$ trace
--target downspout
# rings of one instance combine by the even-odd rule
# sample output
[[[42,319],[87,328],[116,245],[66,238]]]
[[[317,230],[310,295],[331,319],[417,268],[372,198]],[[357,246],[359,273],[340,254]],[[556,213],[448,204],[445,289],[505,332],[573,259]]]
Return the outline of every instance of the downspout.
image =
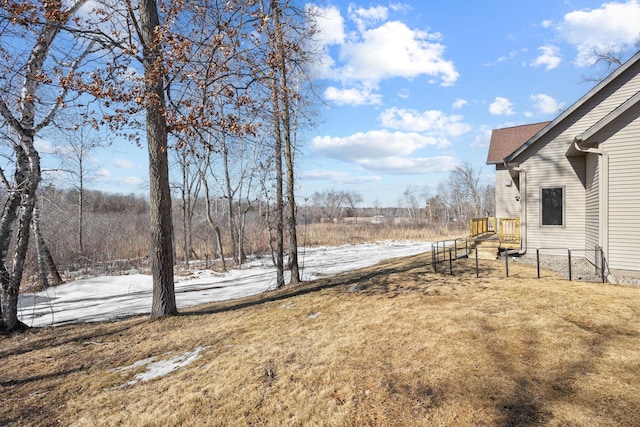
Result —
[[[599,239],[605,259],[608,259],[609,247],[608,248],[609,232],[608,226],[609,220],[608,208],[607,204],[609,197],[609,154],[605,151],[601,149],[589,147],[583,147],[579,145],[584,142],[579,136],[575,136],[573,143],[577,151],[585,153],[590,153],[599,155],[602,161],[600,162],[599,187]],[[607,280],[611,283],[616,284],[615,279],[609,273]]]
[[[518,252],[512,251],[507,252],[515,255],[524,255],[527,251],[527,216],[526,193],[526,171],[520,167],[513,167],[509,168],[507,165],[507,168],[519,173],[520,195],[521,218],[520,229],[521,248]]]

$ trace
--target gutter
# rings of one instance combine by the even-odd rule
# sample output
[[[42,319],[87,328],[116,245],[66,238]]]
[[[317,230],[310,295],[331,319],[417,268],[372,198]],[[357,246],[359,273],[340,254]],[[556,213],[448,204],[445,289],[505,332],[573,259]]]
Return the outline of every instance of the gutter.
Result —
[[[520,226],[521,249],[518,251],[507,251],[507,254],[520,255],[526,254],[527,250],[527,224],[526,185],[526,171],[520,167],[510,167],[505,163],[508,169],[518,172],[519,176],[520,192],[521,221]]]
[[[599,163],[600,168],[599,179],[599,240],[606,260],[608,259],[609,249],[608,243],[609,239],[609,230],[608,226],[609,220],[609,213],[607,204],[609,197],[609,154],[605,151],[601,149],[581,146],[580,144],[584,143],[583,134],[575,137],[573,141],[575,149],[580,152],[587,153],[597,154],[601,160]],[[611,284],[616,284],[615,278],[608,273],[607,279]],[[604,272],[604,264],[602,267]]]

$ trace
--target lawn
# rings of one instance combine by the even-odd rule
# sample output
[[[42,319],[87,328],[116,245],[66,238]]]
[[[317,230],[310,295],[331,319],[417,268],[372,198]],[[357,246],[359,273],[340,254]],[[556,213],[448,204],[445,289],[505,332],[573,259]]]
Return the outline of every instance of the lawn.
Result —
[[[0,338],[0,425],[113,425],[158,426],[244,425],[295,426],[515,425],[601,426],[640,425],[640,288],[568,281],[546,274],[544,279],[535,279],[535,267],[514,263],[506,279],[501,262],[482,262],[480,278],[476,278],[473,260],[458,260],[454,265],[454,274],[432,272],[430,254],[387,261],[376,266],[310,282],[299,287],[184,310],[180,316],[154,322],[138,316],[117,322],[60,326]],[[138,381],[148,365],[137,363],[151,357],[176,363],[159,378]]]

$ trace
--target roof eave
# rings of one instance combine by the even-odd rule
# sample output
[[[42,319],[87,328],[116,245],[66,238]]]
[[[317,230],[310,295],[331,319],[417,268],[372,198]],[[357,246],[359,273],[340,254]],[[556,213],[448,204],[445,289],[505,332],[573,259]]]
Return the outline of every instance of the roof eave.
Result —
[[[591,90],[558,116],[540,131],[514,152],[505,158],[505,162],[512,162],[527,149],[535,143],[550,130],[578,109],[603,88],[623,73],[640,59],[640,50],[636,54],[623,64],[606,78],[596,85]]]

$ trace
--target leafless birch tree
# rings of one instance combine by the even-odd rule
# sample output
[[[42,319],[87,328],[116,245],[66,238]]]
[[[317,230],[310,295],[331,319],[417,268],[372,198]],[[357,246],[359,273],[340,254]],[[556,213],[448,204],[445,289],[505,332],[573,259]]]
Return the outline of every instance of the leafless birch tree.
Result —
[[[4,77],[0,97],[0,115],[10,130],[15,163],[12,178],[7,177],[3,170],[0,177],[10,190],[0,220],[0,271],[2,323],[0,329],[11,331],[18,329],[22,326],[17,317],[17,304],[29,239],[29,233],[36,201],[36,194],[41,178],[40,156],[34,145],[35,136],[52,123],[58,112],[69,100],[68,79],[74,75],[90,50],[91,44],[77,43],[67,32],[69,26],[76,25],[71,20],[86,1],[78,0],[69,4],[61,1],[25,2],[5,1],[0,7],[2,26],[0,53],[3,58],[2,73]]]

